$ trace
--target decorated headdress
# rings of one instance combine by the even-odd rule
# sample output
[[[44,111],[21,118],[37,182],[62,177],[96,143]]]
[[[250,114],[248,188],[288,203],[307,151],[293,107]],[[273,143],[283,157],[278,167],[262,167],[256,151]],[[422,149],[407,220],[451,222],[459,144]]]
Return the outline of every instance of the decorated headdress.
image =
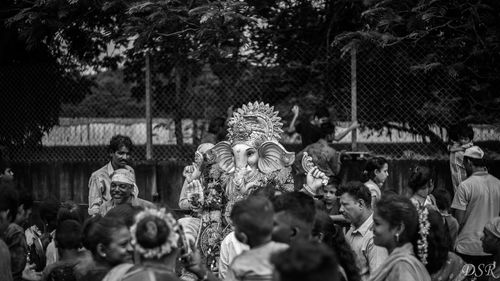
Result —
[[[153,209],[147,209],[143,211],[136,215],[135,222],[131,228],[132,244],[136,251],[143,257],[148,259],[155,258],[159,259],[160,258],[171,253],[174,249],[178,247],[179,233],[179,226],[177,222],[171,214],[166,212],[167,211],[163,208],[159,210]],[[137,229],[139,224],[144,220],[149,218],[158,218],[164,221],[169,229],[169,233],[167,238],[164,243],[155,247],[151,248],[145,247],[138,242]],[[151,223],[155,223],[152,220]]]
[[[228,138],[232,144],[241,143],[246,143],[255,147],[256,146],[265,141],[278,141],[281,137],[281,133],[283,133],[281,119],[278,115],[278,111],[274,111],[274,107],[270,107],[269,104],[265,104],[261,102],[254,102],[243,106],[235,111],[229,121]]]

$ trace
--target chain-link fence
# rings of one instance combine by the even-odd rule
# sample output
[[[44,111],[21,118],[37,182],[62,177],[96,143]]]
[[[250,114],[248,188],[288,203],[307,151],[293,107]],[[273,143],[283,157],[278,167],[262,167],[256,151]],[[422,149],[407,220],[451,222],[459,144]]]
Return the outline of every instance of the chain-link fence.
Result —
[[[438,153],[445,155],[441,141],[447,138],[445,128],[458,120],[459,101],[456,97],[460,90],[457,81],[437,63],[420,65],[426,56],[418,47],[399,45],[380,48],[367,42],[343,54],[340,49],[318,50],[302,50],[295,61],[264,66],[242,62],[184,65],[152,59],[148,69],[144,60],[126,64],[118,70],[84,70],[79,72],[78,79],[59,72],[64,79],[53,77],[55,72],[43,64],[16,70],[2,69],[5,90],[15,89],[20,97],[4,114],[18,115],[22,118],[43,118],[40,114],[56,114],[58,124],[42,137],[41,145],[26,143],[18,144],[8,149],[12,161],[107,161],[106,147],[112,135],[121,134],[130,136],[136,147],[133,153],[134,160],[146,160],[146,87],[150,84],[152,121],[152,156],[154,160],[190,161],[197,145],[206,141],[219,141],[225,137],[224,123],[232,106],[236,108],[247,102],[263,101],[276,107],[286,128],[292,118],[291,108],[295,104],[300,106],[300,120],[305,123],[319,105],[327,106],[336,125],[337,134],[357,118],[361,126],[355,137],[357,150],[370,152],[395,158],[435,158]],[[291,150],[300,150],[300,135],[285,134],[281,142]],[[333,146],[344,151],[353,148],[352,133]],[[20,125],[12,124],[11,129],[25,135],[26,120],[20,120]],[[31,104],[32,112],[22,115],[25,101]],[[145,81],[146,71],[150,71],[151,83]],[[7,73],[16,79],[5,79]],[[39,109],[48,108],[50,112]]]

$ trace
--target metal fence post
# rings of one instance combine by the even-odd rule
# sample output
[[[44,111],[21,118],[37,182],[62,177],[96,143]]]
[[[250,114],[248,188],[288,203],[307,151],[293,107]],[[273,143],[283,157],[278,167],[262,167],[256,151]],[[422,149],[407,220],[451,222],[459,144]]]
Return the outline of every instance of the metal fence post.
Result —
[[[356,49],[356,44],[353,44],[353,45],[351,49],[351,121],[354,122],[357,120],[357,78]],[[357,129],[356,129],[351,132],[351,147],[352,151],[357,151]]]
[[[146,96],[145,100],[146,112],[145,111],[146,117],[146,160],[152,160],[152,114],[151,110],[152,106],[151,95],[151,77],[150,60],[149,53],[146,52],[145,57],[145,96]]]

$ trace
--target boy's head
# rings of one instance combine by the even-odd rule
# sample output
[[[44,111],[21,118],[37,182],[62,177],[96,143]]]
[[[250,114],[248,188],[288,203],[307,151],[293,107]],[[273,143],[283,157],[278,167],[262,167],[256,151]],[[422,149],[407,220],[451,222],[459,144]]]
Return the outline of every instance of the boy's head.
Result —
[[[452,200],[450,192],[445,189],[441,188],[434,190],[433,194],[436,200],[436,204],[439,210],[442,211],[447,211],[450,209],[451,205],[451,200]]]
[[[83,215],[81,209],[76,203],[70,200],[66,201],[62,202],[58,211],[57,216],[57,221],[58,223],[70,219],[78,221],[82,225],[84,220]]]
[[[316,209],[315,208],[314,199],[307,195],[301,192],[289,192],[276,197],[273,203],[275,212],[274,217],[274,225],[272,239],[277,242],[288,243],[299,240],[307,240],[311,238],[314,218]]]
[[[262,196],[249,196],[248,198],[238,202],[236,202],[232,209],[230,217],[235,227],[235,234],[237,238],[241,242],[245,243],[252,247],[270,241],[271,235],[273,228],[273,216],[274,212],[272,204],[268,199]]]
[[[459,123],[454,125],[450,128],[449,135],[450,140],[458,143],[462,145],[472,142],[474,137],[474,133],[472,127],[465,123]]]
[[[13,181],[14,179],[14,174],[12,170],[11,166],[9,162],[5,160],[0,160],[0,181],[7,181],[5,182]]]
[[[329,184],[323,187],[322,186],[323,200],[327,205],[329,205],[333,204],[336,199],[337,201],[337,197],[336,194],[338,185],[329,183]]]
[[[71,249],[77,249],[81,248],[82,244],[82,225],[78,221],[70,219],[60,221],[56,229],[55,238],[56,247],[60,249],[70,250]]]

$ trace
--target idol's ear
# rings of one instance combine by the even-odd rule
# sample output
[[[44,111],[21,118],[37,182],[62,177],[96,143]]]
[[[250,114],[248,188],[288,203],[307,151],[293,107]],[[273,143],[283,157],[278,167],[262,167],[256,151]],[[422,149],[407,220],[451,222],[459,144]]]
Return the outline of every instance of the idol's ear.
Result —
[[[295,157],[295,153],[286,151],[282,145],[277,142],[270,141],[266,141],[259,147],[258,151],[259,155],[258,166],[259,170],[265,174],[267,174],[281,169],[285,167],[293,164]]]
[[[211,150],[215,157],[217,163],[222,170],[229,173],[233,172],[235,169],[235,165],[231,144],[227,141],[222,141],[218,143],[217,143]]]

